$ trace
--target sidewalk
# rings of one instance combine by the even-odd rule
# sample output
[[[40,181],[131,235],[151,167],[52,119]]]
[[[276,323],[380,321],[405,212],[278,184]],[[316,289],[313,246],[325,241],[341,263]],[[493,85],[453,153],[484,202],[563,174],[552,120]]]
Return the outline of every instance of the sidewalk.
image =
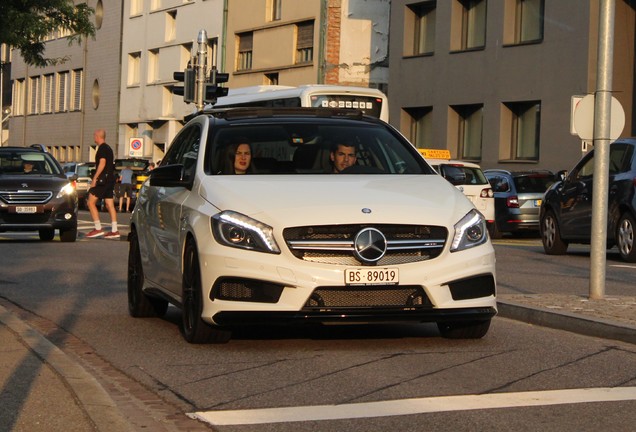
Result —
[[[132,427],[121,415],[114,402],[97,381],[80,366],[36,331],[0,305],[0,423],[2,431],[57,432],[70,432],[101,431],[108,432],[131,431]],[[583,296],[549,295],[502,295],[498,298],[499,306],[499,316],[543,326],[565,330],[577,333],[636,344],[636,297],[608,297],[602,300],[589,300]]]

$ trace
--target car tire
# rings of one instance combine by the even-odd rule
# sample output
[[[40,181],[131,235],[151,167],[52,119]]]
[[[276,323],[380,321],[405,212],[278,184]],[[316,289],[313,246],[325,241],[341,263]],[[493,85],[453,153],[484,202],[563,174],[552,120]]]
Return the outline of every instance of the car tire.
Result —
[[[568,246],[568,242],[562,240],[557,220],[553,212],[549,210],[543,216],[541,220],[540,229],[541,238],[545,253],[549,255],[563,255],[566,253]]]
[[[141,258],[137,233],[133,230],[130,235],[129,243],[128,270],[127,284],[128,296],[128,304],[129,314],[133,317],[141,318],[142,317],[160,317],[166,314],[169,304],[168,302],[162,299],[147,296],[142,290],[145,278]]]
[[[492,223],[488,224],[488,229],[491,239],[501,239],[502,237],[502,233],[498,229],[496,221]]]
[[[190,240],[186,243],[184,258],[184,267],[182,279],[182,332],[184,339],[188,342],[193,344],[210,343],[224,343],[229,341],[231,335],[230,331],[215,328],[203,321],[201,317],[203,306],[200,267],[196,245],[194,241]]]
[[[489,329],[491,321],[489,318],[488,320],[478,321],[439,322],[437,324],[439,331],[442,337],[449,339],[478,339],[484,337],[487,333]]]
[[[627,262],[636,262],[636,248],[634,242],[634,234],[636,227],[636,223],[633,216],[626,212],[621,215],[616,230],[616,236],[615,241],[622,259]]]
[[[77,227],[73,228],[65,229],[60,229],[59,231],[60,241],[63,242],[75,242],[77,237]]]
[[[53,229],[41,229],[39,230],[38,231],[39,237],[41,241],[51,241],[54,239],[55,235],[55,230]]]

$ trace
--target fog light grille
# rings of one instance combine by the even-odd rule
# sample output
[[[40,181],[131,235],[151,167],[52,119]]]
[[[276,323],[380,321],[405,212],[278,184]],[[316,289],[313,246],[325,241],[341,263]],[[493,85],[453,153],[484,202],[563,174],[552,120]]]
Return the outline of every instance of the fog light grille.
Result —
[[[217,281],[211,293],[211,299],[235,301],[257,302],[262,303],[278,303],[284,287],[279,285],[255,280],[231,278],[227,278]]]

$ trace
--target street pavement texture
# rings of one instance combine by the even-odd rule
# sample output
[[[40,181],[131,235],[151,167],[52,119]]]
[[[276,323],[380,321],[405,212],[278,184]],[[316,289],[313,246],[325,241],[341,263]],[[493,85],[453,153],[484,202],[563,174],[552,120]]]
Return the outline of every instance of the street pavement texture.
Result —
[[[82,431],[118,432],[135,430],[130,421],[118,409],[114,401],[95,378],[41,334],[5,308],[0,305],[0,432],[27,431],[67,432]],[[565,330],[581,334],[636,344],[636,297],[607,297],[601,300],[592,300],[585,297],[553,294],[529,295],[500,295],[498,299],[499,305],[499,317],[517,320],[536,325]]]

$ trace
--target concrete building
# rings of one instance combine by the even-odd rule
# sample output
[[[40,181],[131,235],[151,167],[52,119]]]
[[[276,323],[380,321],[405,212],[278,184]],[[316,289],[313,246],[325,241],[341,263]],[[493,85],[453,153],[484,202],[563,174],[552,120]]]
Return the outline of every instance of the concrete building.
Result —
[[[172,94],[172,89],[176,82],[173,77],[174,71],[183,71],[190,60],[193,48],[197,49],[196,39],[200,30],[206,30],[208,38],[208,66],[217,66],[219,60],[218,49],[223,40],[223,25],[228,3],[234,3],[222,0],[123,0],[123,29],[121,59],[122,71],[121,90],[121,102],[119,108],[119,153],[125,157],[140,157],[156,161],[161,159],[171,140],[182,127],[184,116],[193,112],[195,106],[184,104],[183,97]]]
[[[305,84],[337,84],[378,88],[385,91],[388,81],[388,47],[390,0],[232,0],[229,4],[227,20],[227,40],[223,49],[226,61],[225,70],[230,73],[229,88],[273,84],[293,86]]]
[[[449,149],[454,158],[480,162],[484,168],[502,168],[514,170],[547,169],[554,171],[571,168],[582,155],[582,143],[570,128],[572,96],[594,93],[596,86],[597,49],[599,14],[599,0],[431,0],[427,1],[393,0],[391,14],[390,67],[390,121],[418,146]],[[616,0],[616,13],[613,76],[613,95],[621,102],[626,114],[625,136],[634,135],[634,90],[635,18],[634,1]]]
[[[120,75],[120,45],[122,6],[119,0],[87,0],[88,5],[95,9],[96,38],[83,39],[80,45],[68,45],[67,34],[59,33],[52,35],[46,43],[45,56],[49,58],[64,58],[65,62],[45,67],[30,67],[25,64],[18,52],[13,52],[11,68],[11,78],[13,82],[11,117],[9,121],[9,132],[8,145],[28,146],[35,143],[44,144],[60,162],[91,160],[94,156],[93,131],[98,128],[105,128],[107,141],[116,149],[117,139]]]

